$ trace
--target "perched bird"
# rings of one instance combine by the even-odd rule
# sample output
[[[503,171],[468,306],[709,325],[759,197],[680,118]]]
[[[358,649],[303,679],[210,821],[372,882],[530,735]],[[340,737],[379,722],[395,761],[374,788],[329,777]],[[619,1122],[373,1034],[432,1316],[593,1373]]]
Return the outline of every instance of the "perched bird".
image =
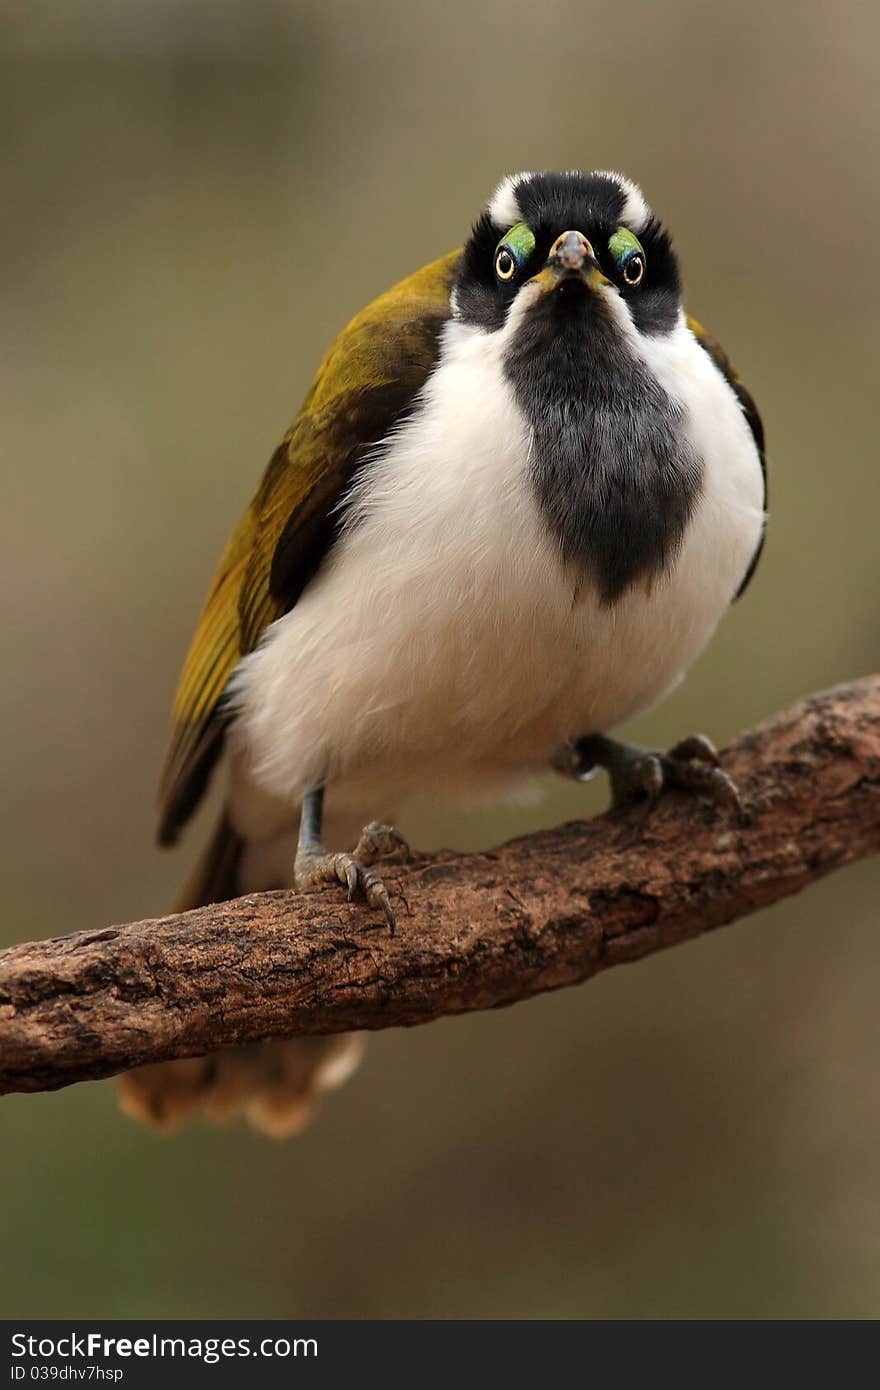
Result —
[[[395,925],[393,907],[374,863],[406,845],[388,822],[404,798],[417,791],[464,798],[503,796],[550,765],[577,777],[608,768],[615,801],[656,796],[667,783],[736,799],[709,740],[694,736],[665,753],[629,747],[608,732],[674,687],[751,577],[764,539],[766,494],[762,427],[754,404],[717,343],[683,309],[678,263],[668,235],[633,182],[612,172],[521,173],[503,180],[463,247],[411,275],[360,312],[336,340],[227,547],[183,669],[161,796],[160,841],[171,844],[197,804],[222,751],[227,761],[227,807],[184,907],[258,890],[336,880]],[[121,1081],[126,1110],[165,1128],[201,1103],[215,1119],[241,1111],[270,1134],[298,1130],[318,1092],[339,1082],[356,1066],[361,1041],[352,1035],[267,1043],[135,1070]]]

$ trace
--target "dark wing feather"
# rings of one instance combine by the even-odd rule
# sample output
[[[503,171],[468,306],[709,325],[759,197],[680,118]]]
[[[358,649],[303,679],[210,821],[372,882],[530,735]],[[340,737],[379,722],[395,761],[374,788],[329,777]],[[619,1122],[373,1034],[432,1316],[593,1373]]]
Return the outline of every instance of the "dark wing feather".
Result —
[[[688,326],[700,344],[712,359],[735,393],[751,431],[759,454],[764,484],[763,508],[766,514],[768,497],[767,486],[767,470],[764,428],[754,400],[738,375],[729,358],[720,344],[698,321],[689,316],[687,320]],[[744,593],[756,569],[765,541],[765,524],[759,542],[740,587],[734,597],[734,601]]]
[[[159,841],[171,844],[199,801],[222,749],[225,720],[222,699],[230,676],[241,657],[254,648],[268,625],[293,607],[332,544],[336,530],[336,508],[369,448],[381,440],[407,411],[436,363],[440,330],[450,315],[450,293],[460,255],[457,251],[415,273],[373,302],[347,326],[326,355],[303,406],[272,458],[254,498],[230,540],[206,602],[183,669],[174,706],[174,728],[161,783]]]

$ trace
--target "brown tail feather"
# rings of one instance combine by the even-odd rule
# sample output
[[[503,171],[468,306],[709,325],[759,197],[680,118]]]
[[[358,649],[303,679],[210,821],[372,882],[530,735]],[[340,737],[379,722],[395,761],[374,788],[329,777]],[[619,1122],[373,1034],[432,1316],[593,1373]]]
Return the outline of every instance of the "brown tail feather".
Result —
[[[222,1123],[243,1114],[261,1132],[280,1139],[299,1132],[307,1122],[318,1094],[341,1084],[357,1066],[363,1049],[362,1037],[350,1034],[290,1040],[268,1040],[262,1043],[227,1049],[203,1058],[190,1058],[139,1067],[119,1077],[120,1106],[126,1114],[159,1130],[169,1131],[200,1107],[209,1120]],[[179,900],[179,912],[238,896],[238,874],[245,845],[224,811],[207,851]]]

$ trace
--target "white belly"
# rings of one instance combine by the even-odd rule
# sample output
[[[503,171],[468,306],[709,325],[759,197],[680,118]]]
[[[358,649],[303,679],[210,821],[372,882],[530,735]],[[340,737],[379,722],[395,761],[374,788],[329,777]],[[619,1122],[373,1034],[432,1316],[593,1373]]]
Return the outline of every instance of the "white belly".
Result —
[[[486,334],[449,326],[443,366],[433,376],[422,406],[384,453],[365,470],[352,503],[351,523],[329,562],[292,610],[269,629],[260,648],[241,664],[231,689],[238,710],[231,737],[237,777],[288,808],[319,781],[350,786],[355,800],[394,804],[414,790],[484,796],[544,767],[562,740],[581,731],[607,730],[656,700],[679,679],[710,637],[740,583],[758,542],[762,521],[762,485],[756,449],[732,392],[683,325],[652,354],[651,364],[669,393],[683,402],[696,449],[706,462],[702,495],[675,564],[667,577],[632,589],[610,608],[562,568],[527,479],[528,436]]]

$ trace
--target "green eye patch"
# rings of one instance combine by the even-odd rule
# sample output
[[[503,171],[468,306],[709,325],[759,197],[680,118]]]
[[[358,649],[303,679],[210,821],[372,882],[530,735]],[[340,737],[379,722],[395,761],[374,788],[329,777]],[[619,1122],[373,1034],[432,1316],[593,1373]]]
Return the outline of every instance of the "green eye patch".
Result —
[[[621,269],[634,253],[640,254],[644,263],[646,260],[645,253],[640,243],[633,233],[624,227],[620,227],[611,236],[608,244],[610,252]]]
[[[507,250],[513,257],[519,267],[523,266],[528,260],[535,248],[535,236],[526,223],[520,222],[513,226],[496,247],[496,259],[501,250]]]

